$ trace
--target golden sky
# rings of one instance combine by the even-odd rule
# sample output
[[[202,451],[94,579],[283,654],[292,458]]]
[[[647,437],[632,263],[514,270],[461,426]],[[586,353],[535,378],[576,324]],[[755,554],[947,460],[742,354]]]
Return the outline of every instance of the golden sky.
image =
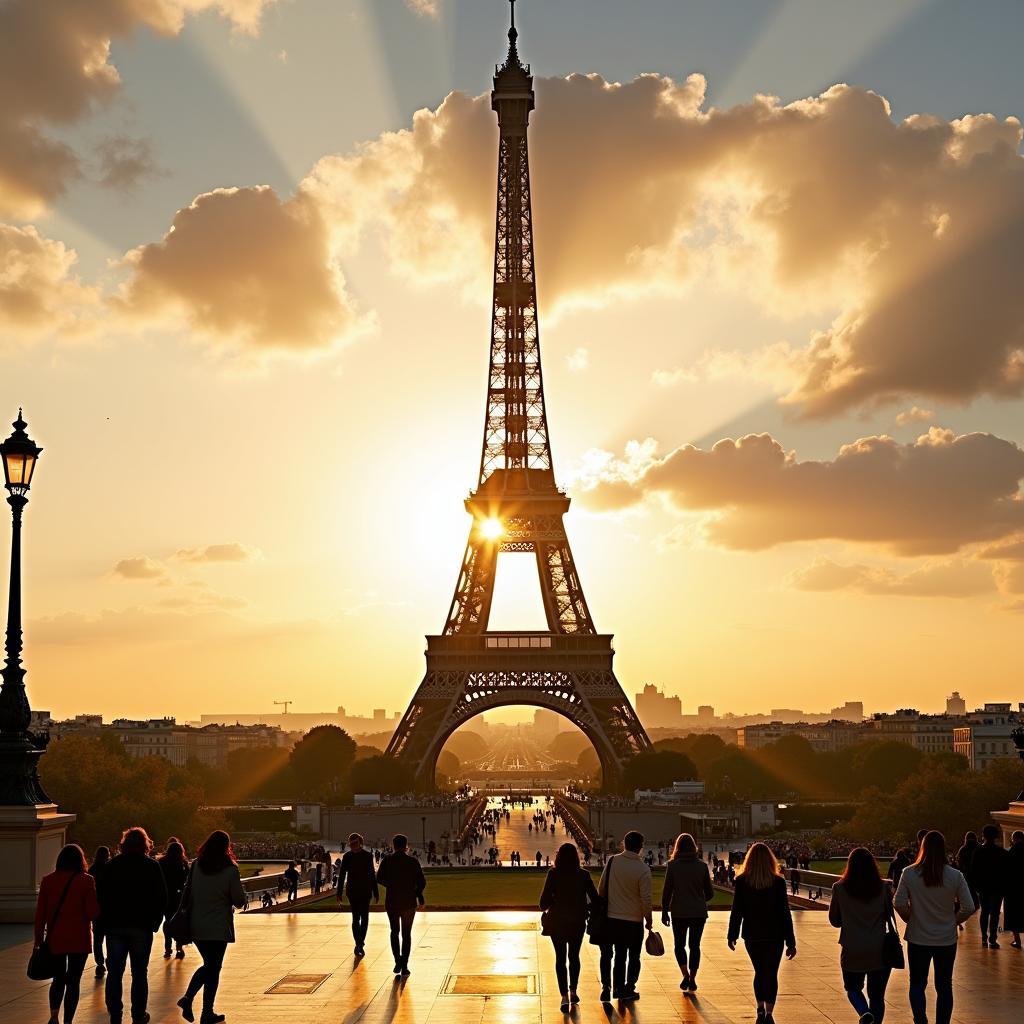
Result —
[[[25,640],[31,702],[60,714],[197,716],[201,712],[258,712],[290,698],[294,710],[404,708],[423,671],[423,635],[443,626],[469,522],[460,503],[476,479],[486,375],[497,131],[487,94],[489,67],[504,55],[505,5],[433,0],[91,0],[0,0],[0,395],[13,420],[19,403],[43,452],[25,522]],[[616,634],[617,672],[629,694],[651,681],[682,697],[684,710],[823,709],[852,698],[872,709],[935,708],[956,688],[972,703],[1020,699],[1018,640],[1024,618],[1024,433],[1018,427],[1024,383],[1024,179],[1017,88],[984,73],[1021,15],[1001,6],[985,38],[969,38],[927,1],[869,5],[853,27],[843,5],[720,3],[714,13],[648,0],[634,32],[609,5],[603,31],[573,28],[595,5],[568,0],[557,11],[522,3],[520,53],[533,63],[538,101],[530,139],[546,396],[557,477],[574,498],[568,529],[597,628]],[[492,626],[537,628],[543,619],[528,556],[502,556]],[[946,54],[977,75],[940,76]],[[734,19],[746,34],[731,52]]]

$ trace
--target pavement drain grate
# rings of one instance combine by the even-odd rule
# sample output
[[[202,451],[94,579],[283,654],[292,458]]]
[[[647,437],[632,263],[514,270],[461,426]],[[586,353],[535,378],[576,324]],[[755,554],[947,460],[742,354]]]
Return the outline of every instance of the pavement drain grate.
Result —
[[[484,996],[507,995],[534,995],[537,991],[535,974],[450,974],[445,982],[442,992],[447,995],[475,995]]]
[[[331,975],[327,974],[289,974],[282,978],[268,989],[265,994],[309,995],[315,992]]]
[[[503,923],[499,921],[472,921],[468,926],[468,931],[514,931],[533,932],[537,931],[537,924],[534,922],[521,922]]]

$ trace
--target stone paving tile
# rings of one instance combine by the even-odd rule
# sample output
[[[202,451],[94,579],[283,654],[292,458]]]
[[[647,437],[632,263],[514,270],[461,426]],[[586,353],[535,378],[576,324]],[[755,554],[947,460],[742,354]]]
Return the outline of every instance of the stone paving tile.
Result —
[[[598,949],[584,944],[580,1003],[567,1018],[559,1012],[551,945],[538,931],[469,929],[470,922],[506,923],[536,921],[535,915],[514,912],[426,913],[417,919],[411,977],[395,977],[384,915],[372,915],[365,960],[353,957],[347,914],[241,916],[237,921],[238,942],[229,950],[217,1004],[231,1024],[304,1024],[313,1020],[341,1024],[746,1024],[755,1020],[749,963],[741,948],[731,954],[725,944],[726,914],[713,913],[705,932],[698,993],[691,995],[678,990],[679,975],[671,951],[664,959],[645,958],[639,988],[642,997],[635,1005],[599,1004]],[[835,933],[822,913],[797,913],[799,956],[781,967],[778,1024],[853,1024],[856,1018],[842,990]],[[1021,1024],[1024,1001],[1024,955],[1005,944],[1000,951],[981,950],[975,927],[962,934],[957,964],[955,1024]],[[29,946],[7,938],[0,929],[0,997],[0,1024],[43,1024],[47,1019],[47,984],[30,982],[23,974]],[[198,961],[191,949],[185,961],[152,960],[150,974],[152,1024],[171,1024],[182,1019],[175,1005]],[[537,994],[480,996],[443,993],[450,974],[536,974]],[[101,1024],[106,1021],[101,984],[94,981],[91,961],[87,969],[77,1023]],[[890,987],[886,1024],[911,1024],[905,972],[895,972]],[[264,994],[287,974],[330,974],[314,993],[307,995]]]

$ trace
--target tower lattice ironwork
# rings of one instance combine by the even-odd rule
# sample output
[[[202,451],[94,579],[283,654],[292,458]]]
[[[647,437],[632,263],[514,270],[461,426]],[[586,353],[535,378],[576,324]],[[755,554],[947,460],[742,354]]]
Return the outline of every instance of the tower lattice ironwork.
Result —
[[[477,489],[464,502],[473,521],[443,634],[427,637],[427,671],[387,750],[413,764],[419,787],[432,789],[436,760],[448,736],[465,721],[486,710],[514,703],[548,707],[568,717],[591,739],[601,762],[605,787],[616,788],[627,760],[651,744],[614,673],[612,635],[597,633],[579,579],[563,521],[571,501],[555,482],[546,414],[540,353],[527,128],[536,101],[530,67],[519,60],[513,2],[508,54],[495,73],[491,103],[500,123],[490,355],[484,433]],[[500,552],[527,552],[535,554],[548,630],[541,632],[506,633],[487,630]]]

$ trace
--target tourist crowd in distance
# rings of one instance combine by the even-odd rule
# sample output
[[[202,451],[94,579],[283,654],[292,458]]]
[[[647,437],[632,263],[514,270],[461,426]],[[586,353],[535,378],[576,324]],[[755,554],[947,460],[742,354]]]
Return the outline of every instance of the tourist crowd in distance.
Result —
[[[149,1022],[147,972],[155,934],[162,931],[164,958],[185,958],[187,945],[194,945],[201,960],[177,1004],[185,1021],[195,1021],[194,1002],[202,991],[201,1024],[219,1024],[226,1019],[214,1006],[227,946],[235,940],[232,914],[246,902],[230,836],[213,831],[189,864],[183,845],[173,837],[157,857],[145,829],[134,827],[123,832],[116,855],[100,846],[90,867],[80,846],[65,845],[39,889],[30,977],[50,979],[51,1022],[73,1022],[88,954],[94,955],[96,978],[105,978],[105,1004],[112,1024],[124,1020],[123,974],[130,968],[130,1019],[133,1024]],[[960,928],[978,910],[983,948],[999,949],[1000,929],[1013,933],[1012,947],[1020,950],[1024,919],[1024,832],[1014,832],[1009,850],[1000,847],[996,826],[986,825],[980,840],[971,832],[951,858],[941,832],[921,830],[915,851],[898,850],[884,880],[873,854],[864,847],[850,851],[842,877],[832,888],[828,919],[839,931],[843,985],[860,1024],[882,1024],[891,970],[908,966],[909,998],[915,1024],[925,1024],[929,974],[935,987],[934,1024],[949,1024],[953,1006],[952,980]],[[660,956],[664,946],[654,930],[651,873],[640,832],[626,833],[620,854],[607,858],[597,886],[572,842],[560,846],[539,896],[542,932],[553,942],[562,1012],[569,1012],[578,1000],[583,938],[599,946],[600,1001],[637,1001],[642,952]],[[733,889],[727,941],[733,951],[741,939],[753,969],[757,1024],[773,1024],[781,961],[798,953],[783,867],[767,843],[754,842],[737,865],[729,858]],[[384,889],[395,975],[409,976],[414,916],[425,904],[426,876],[405,835],[395,835],[386,854],[373,853],[355,832],[333,875],[338,901],[349,903],[356,957],[364,957],[370,907]],[[660,918],[672,931],[683,993],[697,991],[703,931],[714,894],[711,869],[691,835],[677,837],[666,865]],[[331,865],[325,849],[302,851],[323,857],[314,864]],[[896,928],[896,915],[907,923],[902,943]]]

